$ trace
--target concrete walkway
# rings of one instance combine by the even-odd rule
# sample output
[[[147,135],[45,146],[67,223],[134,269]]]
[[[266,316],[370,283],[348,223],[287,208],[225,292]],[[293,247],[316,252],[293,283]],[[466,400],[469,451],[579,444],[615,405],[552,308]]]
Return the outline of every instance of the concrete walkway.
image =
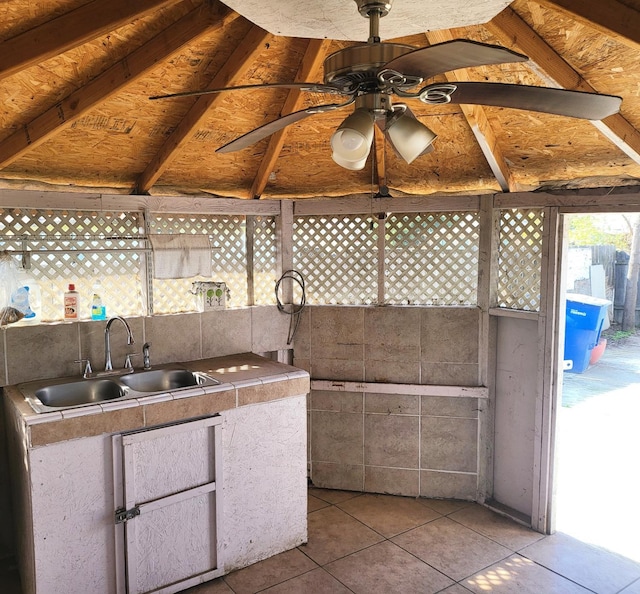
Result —
[[[638,496],[640,492],[640,334],[629,338],[609,342],[601,359],[581,374],[564,373],[562,406],[558,413],[556,494],[557,498],[556,529],[586,542],[600,546],[640,562],[640,514],[638,510]]]

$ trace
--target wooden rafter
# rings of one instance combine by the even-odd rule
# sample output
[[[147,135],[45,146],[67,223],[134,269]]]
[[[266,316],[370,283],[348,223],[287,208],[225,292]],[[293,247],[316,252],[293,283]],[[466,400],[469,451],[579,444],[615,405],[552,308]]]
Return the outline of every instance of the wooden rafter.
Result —
[[[225,18],[219,14],[219,21],[212,23],[210,9],[206,6],[199,6],[122,60],[110,67],[94,79],[39,115],[30,122],[0,142],[0,168],[6,167],[28,151],[38,146],[73,123],[88,111],[106,100],[115,93],[138,79],[162,60],[177,51],[187,43],[215,28],[223,25]],[[237,14],[225,9],[226,18],[236,18]]]
[[[139,177],[134,193],[139,194],[147,193],[191,138],[194,130],[205,116],[222,98],[223,94],[207,94],[199,97],[156,154]],[[235,85],[246,74],[255,58],[263,48],[271,34],[254,25],[234,51],[231,56],[218,72],[207,88],[212,89]]]
[[[108,2],[94,0],[58,17],[0,43],[0,79],[66,51],[112,31],[136,19],[177,1],[175,0],[138,0],[134,3],[129,0],[112,0]]]
[[[535,0],[540,4],[556,10],[569,14],[571,18],[576,19],[606,35],[628,45],[637,50],[640,43],[640,10],[616,0],[608,0],[604,2],[600,0]]]
[[[528,56],[542,71],[541,75],[549,80],[554,84],[566,89],[590,92],[598,92],[552,48],[518,15],[509,6],[484,26],[504,43],[517,48]],[[640,164],[640,132],[629,123],[620,113],[608,117],[601,121],[592,123],[612,142],[636,162]]]
[[[287,132],[287,127],[271,135],[269,143],[261,162],[250,192],[250,198],[260,198],[267,184],[270,175],[274,168],[284,143]],[[311,39],[309,43],[295,78],[295,82],[314,81],[317,77],[331,42],[327,40]],[[303,108],[303,94],[297,89],[291,89],[288,94],[279,116],[284,116]]]
[[[479,105],[467,105],[461,104],[460,107],[491,169],[503,192],[517,191],[516,183],[499,145],[494,131],[487,118],[484,108]],[[425,33],[430,44],[440,43],[455,39],[449,30]],[[446,73],[447,81],[470,81],[468,76],[464,70]]]

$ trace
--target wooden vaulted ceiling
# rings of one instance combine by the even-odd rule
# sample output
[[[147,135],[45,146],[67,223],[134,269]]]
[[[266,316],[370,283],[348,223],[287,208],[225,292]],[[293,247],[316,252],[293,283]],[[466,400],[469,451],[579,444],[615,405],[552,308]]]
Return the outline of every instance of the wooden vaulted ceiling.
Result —
[[[621,95],[621,112],[598,123],[520,110],[473,106],[428,106],[416,101],[409,105],[419,119],[438,134],[434,151],[407,165],[388,148],[380,134],[364,171],[348,171],[332,162],[329,139],[351,108],[312,116],[238,153],[218,154],[214,149],[257,126],[309,105],[333,101],[317,95],[277,89],[150,101],[152,95],[233,85],[299,81],[322,81],[323,58],[350,42],[273,36],[216,0],[51,0],[37,4],[29,0],[7,0],[0,5],[0,188],[73,190],[162,195],[188,194],[245,198],[296,198],[377,193],[384,186],[392,195],[471,194],[640,184],[640,0],[516,0],[487,23],[457,29],[432,31],[393,40],[419,47],[460,38],[501,45],[527,55],[530,61],[452,71],[437,80],[519,83]],[[362,20],[362,40],[367,39],[368,23]],[[345,10],[356,10],[355,4],[345,0]],[[379,25],[384,39],[384,18]]]

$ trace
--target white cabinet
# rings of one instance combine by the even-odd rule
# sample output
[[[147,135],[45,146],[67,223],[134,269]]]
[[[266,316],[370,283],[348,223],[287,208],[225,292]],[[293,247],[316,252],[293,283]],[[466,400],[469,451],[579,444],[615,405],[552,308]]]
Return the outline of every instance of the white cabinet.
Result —
[[[115,550],[113,504],[113,486],[111,466],[111,445],[109,436],[98,436],[62,442],[26,450],[23,454],[23,467],[26,498],[19,503],[18,512],[20,547],[23,552],[21,575],[25,594],[58,594],[115,593]]]
[[[24,450],[21,455],[26,464],[21,465],[27,499],[21,502],[19,513],[23,586],[25,594],[140,594],[151,592],[169,594],[221,575],[222,564],[217,552],[221,507],[219,486],[221,479],[220,417],[216,416],[128,433],[82,438]],[[136,510],[133,520],[116,524],[116,512],[120,508]]]
[[[307,541],[306,395],[239,407],[224,413],[222,428],[224,519],[219,550],[224,552],[225,568],[227,572],[238,569],[295,547]]]
[[[8,439],[16,520],[16,551],[25,594],[167,594],[182,590],[298,546],[307,541],[306,402],[309,375],[296,371],[297,375],[275,374],[236,380],[225,388],[205,395],[197,394],[174,401],[159,399],[101,413],[72,410],[65,415],[35,416],[17,387],[5,387],[9,426]],[[253,356],[200,364],[203,369],[230,369],[229,373],[254,373],[271,363]],[[160,418],[172,421],[166,425],[141,426]]]
[[[221,477],[220,416],[188,421],[151,429],[135,431],[113,436],[114,488],[116,515],[117,594],[173,593],[222,575],[223,571],[217,551],[221,509]]]

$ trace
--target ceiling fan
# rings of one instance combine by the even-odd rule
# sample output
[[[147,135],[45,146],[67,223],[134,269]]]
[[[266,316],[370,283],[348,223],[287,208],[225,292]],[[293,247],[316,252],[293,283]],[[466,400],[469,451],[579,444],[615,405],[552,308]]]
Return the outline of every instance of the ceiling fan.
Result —
[[[392,97],[396,96],[403,100],[418,100],[428,105],[450,104],[474,104],[523,109],[591,120],[600,120],[619,111],[621,98],[615,96],[525,85],[479,82],[430,83],[420,87],[425,80],[456,69],[529,60],[526,56],[501,47],[467,40],[455,40],[417,49],[408,45],[380,41],[379,22],[391,9],[392,0],[355,0],[361,15],[369,19],[369,41],[342,49],[327,57],[324,63],[324,83],[270,83],[194,91],[150,97],[156,99],[265,88],[295,88],[301,91],[341,96],[345,101],[313,106],[288,114],[261,126],[219,147],[216,152],[224,153],[242,150],[285,127],[315,114],[327,112],[355,104],[355,109],[331,136],[332,159],[345,169],[358,170],[364,167],[370,151],[374,134],[374,125],[378,125],[395,151],[408,163],[421,155],[432,151],[436,134],[418,120],[404,101],[393,104]]]

